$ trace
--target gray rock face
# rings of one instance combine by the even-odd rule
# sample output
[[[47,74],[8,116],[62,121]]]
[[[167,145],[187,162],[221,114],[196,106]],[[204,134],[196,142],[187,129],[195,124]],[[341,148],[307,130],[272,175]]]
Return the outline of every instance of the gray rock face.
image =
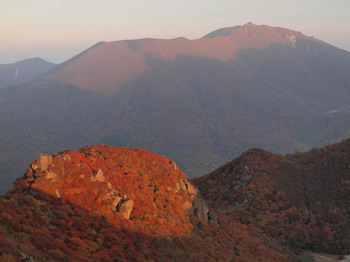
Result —
[[[250,183],[253,179],[254,178],[253,173],[247,166],[244,166],[244,172],[241,174],[237,183],[238,184],[231,188],[230,193],[230,194],[234,194],[235,193],[244,187],[250,184]],[[246,204],[254,198],[255,197],[251,194],[244,195],[240,194],[237,201],[234,202],[234,206],[237,207],[238,207],[242,206]]]
[[[191,195],[192,203],[186,202],[183,204],[183,208],[189,210],[191,214],[197,217],[202,221],[205,223],[212,223],[218,226],[220,225],[219,221],[215,213],[209,209],[209,208],[206,202],[203,198],[198,190],[188,181],[183,180],[178,183],[177,184],[177,190],[181,190],[179,189],[185,190]]]
[[[192,206],[190,209],[191,214],[195,215],[196,216],[202,221],[206,223],[211,223],[217,226],[220,226],[220,223],[218,219],[216,214],[212,211],[209,208],[206,202],[198,192],[194,197],[193,199]]]
[[[30,256],[28,256],[25,258],[25,262],[34,262],[34,258]]]
[[[230,194],[233,194],[247,185],[251,182],[253,178],[253,173],[249,170],[250,169],[246,166],[245,165],[243,174],[240,176],[239,181],[238,181],[236,186],[232,187],[231,191],[230,189]]]
[[[209,210],[208,215],[208,219],[209,223],[211,223],[217,226],[220,226],[220,222],[216,214],[211,210]]]
[[[254,200],[254,195],[250,194],[245,194],[247,195],[241,195],[240,197],[234,204],[235,207],[239,207],[244,205],[251,201],[253,198]]]
[[[205,201],[196,195],[193,200],[191,209],[190,210],[191,213],[196,216],[202,221],[206,223],[208,222],[208,217],[209,209]]]

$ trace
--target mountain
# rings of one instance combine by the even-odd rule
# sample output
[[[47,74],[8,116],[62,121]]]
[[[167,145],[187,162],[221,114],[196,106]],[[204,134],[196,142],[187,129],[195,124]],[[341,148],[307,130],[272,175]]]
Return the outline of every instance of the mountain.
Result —
[[[56,65],[46,61],[40,58],[36,57],[37,58],[31,58],[11,64],[0,64],[0,88],[19,84],[27,82],[34,79],[39,76],[51,69]]]
[[[256,237],[257,232],[228,217],[209,209],[205,201],[174,162],[164,157],[139,149],[118,148],[100,145],[86,147],[78,151],[66,151],[52,155],[42,154],[29,166],[25,175],[17,180],[14,187],[4,197],[0,197],[1,212],[0,217],[0,261],[32,260],[37,261],[225,261],[287,261],[297,257],[288,247],[284,247],[269,236]]]
[[[42,154],[28,166],[26,174],[17,180],[14,186],[6,195],[0,198],[0,261],[32,260],[37,261],[213,261],[314,261],[303,251],[326,252],[342,257],[350,253],[349,205],[350,201],[350,138],[340,143],[302,153],[298,152],[283,156],[259,149],[251,149],[207,175],[189,181],[176,163],[165,157],[140,149],[117,148],[103,145],[87,146],[78,151],[67,150],[53,155]]]
[[[48,77],[49,79],[70,84],[85,89],[105,93],[112,93],[129,87],[129,82],[148,75],[154,70],[159,71],[159,66],[166,66],[170,63],[179,63],[181,58],[192,58],[191,60],[203,59],[220,61],[221,62],[231,62],[237,57],[240,50],[249,49],[264,49],[277,44],[282,44],[287,45],[293,49],[296,48],[296,41],[299,40],[300,42],[309,41],[314,44],[317,43],[322,46],[324,43],[306,36],[298,32],[281,28],[275,28],[267,26],[257,26],[251,23],[249,23],[244,26],[240,26],[231,28],[225,28],[211,33],[198,40],[191,40],[181,37],[174,39],[167,40],[159,39],[146,39],[100,43],[96,45],[77,59],[73,59],[64,67]],[[172,76],[167,75],[163,77],[173,77],[175,81],[179,75],[175,74]],[[189,68],[186,67],[185,70],[191,70],[194,65],[188,64]],[[310,45],[313,53],[315,47]],[[177,79],[180,81],[184,79]]]
[[[292,30],[249,23],[243,26],[221,29],[196,40],[181,38],[167,40],[155,39],[144,39],[99,43],[75,57],[49,71],[44,76],[25,84],[0,90],[0,143],[4,153],[0,157],[0,184],[4,193],[10,186],[12,180],[25,172],[26,164],[41,152],[52,153],[69,148],[76,150],[87,144],[104,144],[122,147],[139,147],[167,156],[176,161],[189,177],[205,174],[249,148],[258,147],[277,153],[304,151],[338,141],[350,136],[350,116],[349,112],[350,94],[350,52],[339,49],[321,41]]]
[[[350,254],[350,138],[340,143],[302,153],[298,152],[283,156],[259,149],[252,149],[205,176],[192,180],[208,202],[210,207],[214,207],[222,213],[231,213],[238,214],[242,223],[253,225],[284,243],[289,243],[292,247],[332,253],[345,254]]]

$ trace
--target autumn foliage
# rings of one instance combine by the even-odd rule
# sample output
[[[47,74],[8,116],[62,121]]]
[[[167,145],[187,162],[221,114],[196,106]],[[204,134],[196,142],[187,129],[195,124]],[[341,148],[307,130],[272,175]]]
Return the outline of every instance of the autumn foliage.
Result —
[[[36,261],[233,261],[287,261],[296,256],[287,248],[280,247],[279,243],[269,236],[261,239],[257,238],[257,231],[240,222],[238,215],[217,214],[220,222],[219,226],[204,222],[189,213],[192,202],[192,196],[196,191],[175,163],[164,157],[139,149],[116,148],[101,145],[82,148],[80,151],[67,151],[50,156],[42,155],[30,165],[27,172],[4,197],[0,198],[0,244],[0,261],[22,261],[31,257]],[[128,219],[116,210],[116,204],[125,195],[135,203]]]
[[[310,249],[314,251],[338,254],[350,254],[350,208],[350,187],[348,182],[350,178],[350,140],[346,140],[341,143],[318,149],[314,149],[306,153],[296,153],[283,156],[258,149],[252,149],[206,176],[191,180],[199,189],[211,206],[233,216],[238,217],[241,223],[252,229],[257,229],[259,238],[269,235],[278,241],[282,246],[291,248],[296,252],[306,249]],[[251,175],[249,183],[242,185],[242,177]]]
[[[299,253],[305,249],[342,254],[349,253],[349,209],[350,139],[341,143],[304,153],[282,156],[258,149],[253,149],[209,174],[189,181],[175,163],[164,157],[139,149],[116,148],[102,145],[85,147],[79,151],[67,151],[50,156],[43,154],[29,166],[27,172],[4,197],[0,197],[0,261],[25,261],[31,258],[37,261],[299,261]],[[191,183],[195,184],[218,217],[219,224],[206,223],[190,213],[194,197],[198,192]],[[124,204],[120,204],[121,199],[133,202],[127,215],[121,211]]]

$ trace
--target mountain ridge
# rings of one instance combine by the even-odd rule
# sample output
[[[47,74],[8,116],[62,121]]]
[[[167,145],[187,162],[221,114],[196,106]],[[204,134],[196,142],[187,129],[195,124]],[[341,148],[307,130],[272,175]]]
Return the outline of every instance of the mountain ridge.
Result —
[[[350,53],[312,40],[297,38],[294,49],[291,40],[286,44],[274,44],[266,48],[241,49],[236,52],[234,60],[230,60],[237,46],[227,37],[219,37],[219,41],[212,39],[189,40],[182,38],[172,40],[150,39],[101,43],[71,60],[44,76],[25,84],[0,90],[0,142],[6,153],[0,156],[0,168],[1,192],[5,192],[14,178],[25,171],[27,163],[31,161],[31,157],[43,152],[51,154],[69,148],[76,150],[88,144],[105,144],[122,147],[137,147],[168,156],[176,161],[189,177],[197,176],[208,172],[249,148],[258,147],[278,153],[309,150],[313,147],[334,143],[350,136],[350,89]]]
[[[228,62],[235,59],[237,53],[240,49],[261,48],[266,48],[275,44],[287,44],[294,48],[298,38],[310,41],[316,41],[321,44],[326,44],[323,42],[306,36],[299,32],[279,27],[257,26],[251,23],[249,23],[243,26],[220,29],[208,34],[200,39],[192,40],[181,37],[170,39],[162,39],[148,38],[132,40],[124,40],[99,43],[83,52],[86,56],[80,62],[78,57],[69,63],[68,68],[48,77],[53,80],[60,81],[65,78],[68,83],[73,84],[80,87],[104,92],[118,91],[122,86],[133,78],[141,75],[149,70],[149,66],[147,62],[147,56],[167,61],[171,61],[175,59],[179,56],[202,57],[217,59],[221,61]],[[87,65],[91,65],[94,64],[93,70],[97,79],[92,83],[84,81],[91,73],[91,68],[84,69]],[[218,38],[217,32],[230,31],[228,35],[224,34]],[[112,74],[111,68],[118,68],[117,75]],[[99,89],[92,88],[99,83]],[[129,63],[125,66],[125,60]],[[99,71],[100,68],[106,71]]]

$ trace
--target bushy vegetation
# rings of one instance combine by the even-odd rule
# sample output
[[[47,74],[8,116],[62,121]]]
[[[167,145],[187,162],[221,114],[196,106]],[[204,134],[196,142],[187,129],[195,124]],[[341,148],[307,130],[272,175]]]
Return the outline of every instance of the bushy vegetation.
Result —
[[[248,226],[240,221],[238,214],[226,215],[218,213],[220,225],[208,224],[191,215],[188,209],[184,207],[184,203],[192,200],[188,190],[190,185],[186,178],[173,162],[166,158],[138,149],[134,150],[101,146],[85,147],[80,151],[67,151],[53,156],[51,164],[47,167],[42,163],[49,157],[43,156],[31,164],[26,175],[18,181],[15,186],[6,196],[0,199],[1,214],[0,219],[1,226],[0,255],[2,260],[8,259],[18,261],[32,256],[36,261],[233,261],[286,261],[296,257],[287,246],[282,246],[270,236],[260,234],[258,228]],[[127,194],[135,203],[129,219],[125,219],[111,204],[114,192]],[[96,174],[97,170],[103,170],[103,177]]]
[[[350,253],[349,225],[350,221],[349,212],[349,197],[350,189],[348,181],[350,172],[350,140],[346,140],[341,143],[319,149],[314,149],[307,153],[296,153],[285,157],[262,150],[251,150],[208,175],[193,180],[211,206],[226,212],[233,212],[238,215],[241,222],[249,226],[253,226],[260,229],[262,233],[267,234],[279,240],[283,245],[287,245],[296,250],[308,249],[337,254]],[[252,175],[252,181],[238,190],[234,190],[240,182],[243,174],[248,172]]]

